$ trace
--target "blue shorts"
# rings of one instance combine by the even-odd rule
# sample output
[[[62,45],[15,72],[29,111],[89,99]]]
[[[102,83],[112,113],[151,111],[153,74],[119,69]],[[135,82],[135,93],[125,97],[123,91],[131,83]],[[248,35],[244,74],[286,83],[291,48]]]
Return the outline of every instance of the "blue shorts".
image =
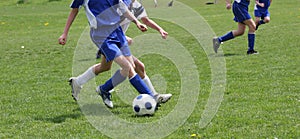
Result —
[[[249,13],[248,12],[248,7],[244,5],[234,2],[232,6],[232,10],[235,17],[234,16],[234,21],[242,23],[246,20],[251,19],[251,17]]]
[[[254,13],[255,17],[261,17],[261,19],[264,19],[266,17],[270,17],[270,14],[268,10],[264,11],[258,10],[254,10]]]
[[[126,56],[131,56],[131,53],[125,36],[121,28],[118,28],[112,32],[109,36],[104,39],[100,39],[105,37],[100,37],[96,35],[95,31],[91,30],[91,36],[94,43],[96,44],[100,51],[105,57],[107,62],[114,60],[117,57],[121,55]],[[99,40],[96,39],[98,38]],[[103,40],[105,41],[102,41]]]

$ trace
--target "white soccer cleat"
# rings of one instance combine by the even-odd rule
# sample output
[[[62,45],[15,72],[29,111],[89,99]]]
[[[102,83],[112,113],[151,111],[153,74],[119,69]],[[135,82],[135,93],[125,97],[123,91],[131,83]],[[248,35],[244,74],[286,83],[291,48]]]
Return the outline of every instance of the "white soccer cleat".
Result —
[[[78,101],[79,100],[79,96],[78,96],[80,92],[80,91],[82,88],[83,87],[79,85],[76,80],[78,79],[76,77],[72,77],[69,79],[69,83],[71,87],[72,91],[72,96],[75,101]]]
[[[219,48],[221,43],[218,38],[219,37],[214,37],[213,40],[213,48],[215,52],[216,54],[218,50],[218,48]]]
[[[169,100],[171,99],[172,95],[173,94],[156,94],[154,97],[157,103],[165,103]]]

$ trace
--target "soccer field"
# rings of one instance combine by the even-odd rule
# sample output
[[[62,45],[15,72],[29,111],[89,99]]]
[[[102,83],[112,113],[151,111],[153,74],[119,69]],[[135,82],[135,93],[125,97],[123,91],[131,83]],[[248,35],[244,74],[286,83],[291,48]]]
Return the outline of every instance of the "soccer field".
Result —
[[[274,0],[269,10],[271,14],[271,23],[261,25],[256,33],[255,49],[259,51],[259,55],[247,55],[247,32],[242,36],[229,41],[222,44],[219,54],[214,54],[212,46],[212,37],[223,35],[229,31],[237,28],[231,11],[226,10],[224,1],[219,0],[217,4],[206,5],[207,0],[179,0],[174,2],[172,7],[167,7],[169,0],[158,0],[158,7],[154,8],[153,0],[147,1],[143,0],[149,16],[168,32],[170,37],[164,41],[155,30],[151,29],[144,33],[139,32],[132,23],[126,35],[134,38],[134,43],[131,47],[132,53],[140,58],[144,63],[148,74],[158,92],[174,94],[172,99],[160,107],[154,116],[136,117],[131,106],[132,101],[137,94],[132,88],[126,88],[128,81],[116,88],[112,98],[115,106],[113,109],[107,109],[98,95],[94,92],[95,86],[103,83],[112,75],[118,66],[114,65],[111,71],[101,74],[85,86],[80,95],[81,99],[77,104],[71,96],[71,89],[67,82],[69,77],[76,76],[100,60],[95,59],[97,48],[89,41],[88,24],[83,8],[80,12],[70,30],[67,44],[63,46],[59,45],[57,40],[63,31],[70,9],[71,0],[28,0],[23,4],[17,4],[18,0],[1,0],[0,5],[0,66],[0,95],[1,116],[0,125],[0,138],[134,138],[167,138],[171,139],[196,138],[264,138],[273,139],[300,138],[300,32],[300,2],[296,0]],[[253,18],[254,0],[251,0],[250,13]]]

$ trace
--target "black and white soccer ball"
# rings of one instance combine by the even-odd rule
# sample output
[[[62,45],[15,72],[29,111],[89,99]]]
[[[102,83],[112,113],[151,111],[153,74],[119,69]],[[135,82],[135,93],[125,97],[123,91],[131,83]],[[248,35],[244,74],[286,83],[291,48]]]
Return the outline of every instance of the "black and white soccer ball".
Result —
[[[136,115],[140,116],[149,115],[153,115],[155,112],[157,103],[153,97],[147,94],[141,94],[139,95],[134,99],[132,104],[133,106],[133,111],[134,111]]]

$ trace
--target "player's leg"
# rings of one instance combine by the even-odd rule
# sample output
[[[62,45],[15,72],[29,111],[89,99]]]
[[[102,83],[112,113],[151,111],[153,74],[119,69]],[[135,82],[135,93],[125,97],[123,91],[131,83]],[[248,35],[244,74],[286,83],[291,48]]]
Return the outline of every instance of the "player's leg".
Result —
[[[117,64],[121,66],[122,70],[128,68],[128,69],[123,71],[121,72],[124,76],[124,73],[122,72],[130,72],[127,74],[130,82],[135,89],[141,94],[147,94],[154,97],[157,102],[159,103],[163,103],[163,99],[165,99],[160,95],[158,94],[154,95],[154,93],[150,90],[146,84],[142,79],[135,71],[135,67],[132,65],[134,65],[133,61],[133,57],[131,56],[126,56],[127,61],[123,60],[122,56],[118,57],[114,60]],[[169,97],[165,102],[168,100],[169,100],[170,97]],[[130,67],[127,67],[128,66]]]
[[[270,21],[270,17],[266,16],[263,21],[265,22],[263,23],[269,23]]]
[[[109,48],[113,51],[115,51],[113,56],[111,57],[115,57],[114,60],[121,68],[121,69],[116,71],[114,75],[102,85],[101,84],[98,88],[97,86],[97,91],[102,98],[104,103],[110,108],[112,108],[113,104],[111,100],[111,94],[108,92],[111,90],[126,79],[126,77],[128,77],[130,82],[136,89],[139,93],[144,94],[148,94],[152,96],[153,96],[152,92],[151,91],[142,80],[138,74],[134,71],[133,60],[131,54],[130,56],[130,51],[127,52],[129,52],[126,57],[122,55],[120,50],[114,45],[110,45],[111,46]]]
[[[234,37],[237,37],[243,35],[246,29],[246,25],[244,23],[240,23],[239,21],[237,30],[233,30],[232,33]]]
[[[135,70],[139,75],[147,86],[153,93],[154,96],[158,96],[161,97],[161,102],[164,103],[168,101],[172,96],[172,94],[161,94],[157,93],[150,79],[147,75],[145,69],[144,62],[143,64],[140,60],[133,56],[133,58],[135,66]]]
[[[110,108],[113,108],[113,103],[111,99],[111,95],[110,91],[115,87],[126,79],[127,75],[128,66],[123,66],[127,64],[124,64],[122,62],[121,71],[120,69],[115,72],[113,76],[109,79],[102,85],[101,85],[96,88],[96,92],[100,95],[105,105]],[[121,55],[117,57],[120,58],[126,61],[126,60],[123,55]],[[101,69],[101,65],[98,70],[106,70],[108,69],[102,68]],[[110,61],[106,63],[110,63],[113,61]],[[126,75],[123,74],[125,73]],[[119,62],[118,64],[120,64]]]
[[[101,63],[96,64],[87,69],[85,72],[80,75],[76,77],[71,77],[69,80],[72,90],[72,96],[76,101],[80,99],[79,98],[78,96],[83,85],[96,76],[101,73],[106,71],[110,70],[112,62],[106,62],[106,60],[104,56],[103,57]]]
[[[76,77],[72,77],[69,79],[69,83],[71,87],[72,91],[72,96],[75,101],[79,100],[79,96],[78,96],[81,90],[83,84],[84,84],[90,80],[91,79],[95,77],[96,75],[94,71],[94,69],[95,65],[92,66],[85,71],[85,72],[80,75]]]
[[[245,31],[246,26],[244,26],[246,25],[242,23],[238,23],[238,27],[237,30],[235,30],[231,31],[224,35],[218,38],[218,39],[220,42],[224,42],[232,39],[239,36],[243,35]]]
[[[154,95],[151,91],[143,81],[141,77],[136,73],[133,64],[133,60],[132,56],[128,56],[124,57],[125,56],[120,56],[116,58],[115,59],[114,61],[121,67],[120,74],[122,77],[128,76],[130,82],[137,91],[141,94],[146,94],[150,95],[154,97]],[[117,84],[113,85],[116,86]],[[109,89],[111,89],[110,87]]]
[[[244,29],[240,27],[242,27],[239,22],[241,22],[250,17],[248,13],[246,8],[245,10],[244,7],[239,5],[240,4],[234,3],[233,3],[232,7],[232,11],[235,17],[234,18],[235,21],[238,22],[238,30],[231,31],[220,37],[214,37],[213,40],[213,48],[216,53],[217,53],[218,48],[219,48],[221,43],[235,38],[237,36],[239,36],[243,34],[244,33]]]
[[[261,23],[260,23],[262,18],[261,17],[263,16],[261,12],[258,10],[254,10],[255,21],[256,29],[257,30],[259,26]]]
[[[217,53],[217,51],[221,43],[235,38],[235,37],[243,35],[246,27],[244,24],[240,23],[238,23],[238,29],[236,30],[231,31],[220,37],[214,37],[213,40],[213,47],[215,52]]]
[[[103,56],[101,56],[102,58],[100,63],[95,65],[94,67],[94,71],[96,75],[97,75],[103,72],[108,71],[111,69],[112,63],[114,61],[111,61],[107,62],[105,56],[101,55]]]
[[[255,19],[256,29],[257,31],[259,24],[260,26],[259,21],[260,23],[260,17],[257,17],[256,15]]]
[[[157,7],[158,5],[157,0],[153,0],[154,2],[154,6]]]
[[[255,22],[251,19],[247,19],[249,20],[245,20],[244,23],[245,24],[247,25],[249,29],[248,34],[248,49],[247,54],[258,54],[258,52],[254,50],[255,39],[255,35],[256,27]]]
[[[99,85],[99,90],[100,90],[105,94],[106,94],[112,89],[120,83],[126,79],[126,77],[130,77],[134,76],[134,73],[131,71],[134,71],[134,64],[128,45],[124,45],[120,48],[113,42],[108,41],[104,43],[106,44],[101,46],[101,49],[104,55],[107,56],[105,61],[103,62],[109,62],[115,61],[121,68],[120,70],[116,71],[114,75],[104,84],[100,86]]]

